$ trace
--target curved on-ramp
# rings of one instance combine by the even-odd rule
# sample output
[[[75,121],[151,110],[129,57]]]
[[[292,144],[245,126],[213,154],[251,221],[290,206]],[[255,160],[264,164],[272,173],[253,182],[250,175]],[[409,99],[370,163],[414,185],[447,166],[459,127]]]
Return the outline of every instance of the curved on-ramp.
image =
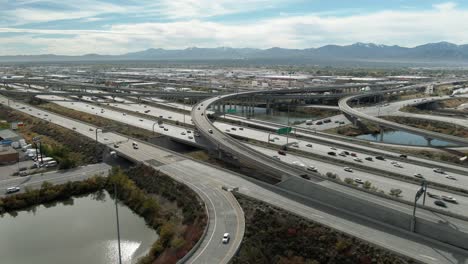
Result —
[[[301,177],[300,176],[308,175],[314,181],[320,181],[321,179],[316,175],[309,173],[301,168],[297,168],[293,166],[279,161],[271,157],[250,148],[239,142],[215,127],[212,122],[208,119],[206,110],[211,105],[221,100],[239,96],[243,96],[251,94],[260,93],[256,91],[254,92],[247,92],[231,94],[216,97],[207,99],[194,106],[191,113],[192,119],[199,132],[216,146],[218,150],[222,150],[232,155],[234,159],[241,161],[243,166],[248,166],[252,167],[276,180],[281,181],[293,176]]]
[[[348,104],[350,101],[370,96],[379,95],[383,93],[396,92],[408,90],[421,88],[423,85],[415,85],[406,87],[378,92],[368,93],[356,95],[348,96],[344,98],[340,99],[338,104],[341,111],[349,116],[353,118],[357,118],[371,122],[377,124],[381,126],[398,130],[406,131],[414,134],[422,136],[428,139],[438,139],[453,143],[464,146],[468,146],[468,139],[463,138],[445,134],[434,132],[422,129],[409,126],[386,120],[363,113],[353,108]]]

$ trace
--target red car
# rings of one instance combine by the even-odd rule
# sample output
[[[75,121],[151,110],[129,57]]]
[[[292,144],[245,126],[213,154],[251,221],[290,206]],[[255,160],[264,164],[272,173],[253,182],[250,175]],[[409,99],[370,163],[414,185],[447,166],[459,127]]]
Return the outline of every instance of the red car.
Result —
[[[282,155],[286,155],[286,152],[282,150],[280,150],[279,149],[278,154]]]

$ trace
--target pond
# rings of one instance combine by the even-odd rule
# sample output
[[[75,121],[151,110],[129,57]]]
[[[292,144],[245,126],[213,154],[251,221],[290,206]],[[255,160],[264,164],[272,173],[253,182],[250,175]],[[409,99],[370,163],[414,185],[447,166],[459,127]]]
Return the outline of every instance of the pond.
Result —
[[[117,236],[116,228],[115,207],[114,201],[107,192],[101,192],[100,195],[94,194],[75,198],[49,206],[40,205],[29,211],[17,211],[15,216],[4,214],[0,220],[0,249],[1,263],[16,264],[80,264],[84,263],[103,264],[118,264]],[[135,263],[138,258],[145,255],[151,246],[158,238],[156,231],[147,226],[144,219],[135,214],[124,205],[119,203],[119,216],[121,235],[122,263],[128,264]]]
[[[403,144],[417,146],[427,146],[427,142],[425,138],[421,136],[402,131],[385,131],[382,142],[386,143]],[[360,135],[355,138],[373,141],[380,141],[380,134],[363,134],[365,135]],[[454,146],[451,143],[435,139],[431,143],[432,146]]]
[[[266,114],[266,108],[262,107],[254,107],[254,114],[252,118],[264,121],[274,122],[280,124],[287,125],[288,121],[288,111],[281,111],[273,109],[271,110],[270,114]],[[310,114],[303,113],[290,111],[289,114],[289,121],[291,125],[295,122],[304,122],[307,120],[312,120],[317,118]],[[231,114],[239,116],[247,117],[247,112],[241,113],[241,107],[237,105],[237,112]],[[230,107],[226,106],[225,111]]]

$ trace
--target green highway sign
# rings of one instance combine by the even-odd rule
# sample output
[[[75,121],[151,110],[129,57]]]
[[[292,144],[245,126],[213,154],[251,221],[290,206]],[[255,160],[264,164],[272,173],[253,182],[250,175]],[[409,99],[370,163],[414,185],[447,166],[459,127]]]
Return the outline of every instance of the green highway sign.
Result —
[[[288,134],[292,131],[292,127],[284,127],[279,129],[278,128],[277,133],[281,135],[284,134]]]
[[[231,109],[227,109],[227,113],[236,113],[237,112],[236,109],[230,108]]]

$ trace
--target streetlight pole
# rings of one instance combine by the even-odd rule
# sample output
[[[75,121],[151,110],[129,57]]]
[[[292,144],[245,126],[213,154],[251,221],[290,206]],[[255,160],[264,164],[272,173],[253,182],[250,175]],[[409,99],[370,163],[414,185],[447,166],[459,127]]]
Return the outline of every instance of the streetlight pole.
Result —
[[[289,138],[289,130],[290,122],[289,117],[290,105],[288,102],[287,111],[287,125],[288,129],[286,134],[287,138],[286,137],[287,141],[286,144],[288,144]]]
[[[117,189],[117,185],[118,184],[114,183],[114,193],[116,216],[117,233],[118,243],[118,252],[119,264],[122,264],[121,253],[120,236],[119,218],[118,209],[118,202]]]

